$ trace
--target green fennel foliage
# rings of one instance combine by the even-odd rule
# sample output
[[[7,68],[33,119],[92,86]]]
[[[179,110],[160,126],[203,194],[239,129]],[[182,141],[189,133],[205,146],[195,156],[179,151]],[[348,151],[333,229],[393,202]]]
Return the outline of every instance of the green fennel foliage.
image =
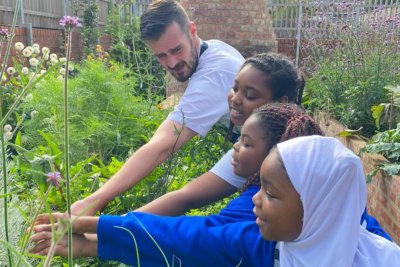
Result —
[[[157,121],[161,121],[167,114],[160,112],[156,113],[158,118],[153,119],[156,123],[146,125],[149,127],[139,127],[140,122],[155,114],[151,111],[157,108],[150,101],[135,95],[136,79],[135,75],[125,68],[113,63],[109,68],[105,62],[94,60],[88,60],[81,66],[76,66],[77,73],[76,77],[70,79],[69,87],[70,93],[70,150],[72,164],[89,157],[93,154],[97,154],[101,161],[108,163],[113,155],[123,160],[131,148],[137,148],[147,141],[146,138],[151,135],[158,125]],[[62,144],[62,131],[63,127],[62,114],[63,110],[62,101],[62,82],[53,77],[48,77],[40,83],[32,94],[34,99],[27,103],[25,107],[28,111],[33,110],[37,111],[35,117],[26,120],[23,130],[23,145],[29,149],[46,143],[39,134],[38,130],[45,132],[55,143]]]

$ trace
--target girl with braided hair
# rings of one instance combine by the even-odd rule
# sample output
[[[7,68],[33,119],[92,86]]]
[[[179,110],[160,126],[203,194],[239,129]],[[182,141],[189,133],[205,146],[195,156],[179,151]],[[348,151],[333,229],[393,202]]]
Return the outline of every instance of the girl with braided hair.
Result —
[[[240,139],[233,145],[232,163],[235,174],[245,177],[249,177],[242,191],[243,191],[250,185],[260,185],[259,174],[259,170],[262,162],[256,160],[257,158],[263,160],[273,146],[278,143],[287,140],[300,136],[311,135],[323,135],[322,131],[316,122],[298,106],[294,104],[284,104],[270,103],[256,109],[254,114],[244,123],[247,127],[243,126]],[[263,130],[264,135],[260,137],[264,140],[268,140],[267,147],[255,147],[251,145],[252,141],[248,136],[248,125],[253,124],[258,123]],[[242,158],[241,154],[245,154],[245,162]],[[254,158],[253,154],[257,155],[259,152],[260,156]],[[254,148],[258,153],[252,151]]]
[[[280,54],[270,53],[262,53],[249,58],[243,64],[235,78],[233,86],[228,95],[228,100],[231,112],[230,117],[231,121],[228,135],[232,134],[233,125],[241,127],[254,110],[268,103],[295,103],[300,104],[302,92],[304,87],[304,80],[299,72],[288,58]],[[235,174],[232,168],[231,160],[233,150],[230,150],[216,163],[212,169],[191,181],[182,188],[168,193],[140,208],[137,211],[147,212],[162,215],[174,216],[183,214],[191,209],[198,208],[207,205],[231,195],[242,188],[248,177]],[[229,138],[235,141],[238,136]]]

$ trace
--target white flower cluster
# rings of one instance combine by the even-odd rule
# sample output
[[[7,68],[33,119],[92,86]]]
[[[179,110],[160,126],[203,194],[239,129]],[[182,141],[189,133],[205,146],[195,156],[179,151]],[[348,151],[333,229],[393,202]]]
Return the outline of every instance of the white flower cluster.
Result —
[[[16,42],[13,48],[17,51],[18,61],[21,65],[25,65],[24,61],[28,66],[21,66],[21,70],[17,71],[18,68],[12,66],[7,68],[1,79],[2,82],[6,82],[13,77],[18,80],[22,78],[18,75],[25,76],[29,79],[32,79],[46,73],[46,67],[52,65],[63,63],[59,71],[60,75],[58,79],[63,80],[66,73],[65,65],[66,59],[65,57],[58,57],[56,53],[51,53],[49,47],[40,47],[40,45],[36,43],[31,46],[26,46],[26,48],[22,42]],[[70,62],[68,70],[70,71],[74,70],[74,67]]]
[[[58,73],[57,80],[64,81],[66,75],[75,69],[73,63],[69,62],[67,71],[66,67],[67,59],[64,57],[60,57],[56,54],[51,52],[48,47],[40,47],[40,45],[36,43],[30,46],[26,46],[21,42],[17,42],[13,45],[16,52],[16,60],[13,59],[14,65],[17,61],[20,66],[12,66],[7,67],[2,77],[0,77],[0,83],[6,83],[10,81],[14,84],[15,81],[23,81],[35,79],[46,73],[48,68],[53,65],[59,64],[60,66]],[[40,83],[36,83],[34,87],[40,89]]]
[[[5,141],[7,141],[11,139],[13,135],[12,128],[13,127],[9,124],[6,124],[3,129],[3,132]]]

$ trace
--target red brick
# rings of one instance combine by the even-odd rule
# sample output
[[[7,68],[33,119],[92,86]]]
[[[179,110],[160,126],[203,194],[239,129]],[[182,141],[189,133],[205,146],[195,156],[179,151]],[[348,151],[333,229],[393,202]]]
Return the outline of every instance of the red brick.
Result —
[[[381,204],[385,209],[387,206],[387,201],[386,196],[382,195],[383,194],[378,194],[377,197],[380,205]]]
[[[251,43],[245,46],[249,48],[253,46],[271,46],[271,40],[276,40],[268,11],[265,5],[265,0],[255,0],[250,2],[246,0],[206,0],[202,1],[180,0],[181,4],[187,9],[191,8],[195,11],[191,14],[193,19],[197,24],[199,36],[205,39],[209,38],[218,38],[229,43],[239,49],[242,48],[241,42],[245,40]],[[224,25],[220,27],[209,28],[208,25]]]
[[[393,222],[392,219],[386,212],[382,211],[379,215],[381,216],[377,217],[378,221],[384,226],[384,229],[392,229]]]

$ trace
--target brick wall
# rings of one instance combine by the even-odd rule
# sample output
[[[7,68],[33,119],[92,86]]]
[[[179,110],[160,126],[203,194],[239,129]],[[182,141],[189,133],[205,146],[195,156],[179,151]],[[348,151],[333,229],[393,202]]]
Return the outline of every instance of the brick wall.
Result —
[[[277,44],[270,17],[264,0],[255,0],[251,1],[245,0],[181,0],[180,2],[188,12],[192,20],[196,22],[198,34],[202,39],[218,39],[226,42],[238,49],[245,57],[262,52],[277,51]]]
[[[277,52],[285,55],[289,57],[290,58],[295,58],[296,52],[296,39],[290,39],[282,38],[278,38],[277,41]]]
[[[368,186],[368,206],[371,214],[378,218],[385,230],[389,232],[395,241],[400,245],[400,176],[386,176],[383,172],[376,175]],[[385,160],[379,157],[365,156],[363,159],[364,167],[366,171],[372,170],[372,167]]]

